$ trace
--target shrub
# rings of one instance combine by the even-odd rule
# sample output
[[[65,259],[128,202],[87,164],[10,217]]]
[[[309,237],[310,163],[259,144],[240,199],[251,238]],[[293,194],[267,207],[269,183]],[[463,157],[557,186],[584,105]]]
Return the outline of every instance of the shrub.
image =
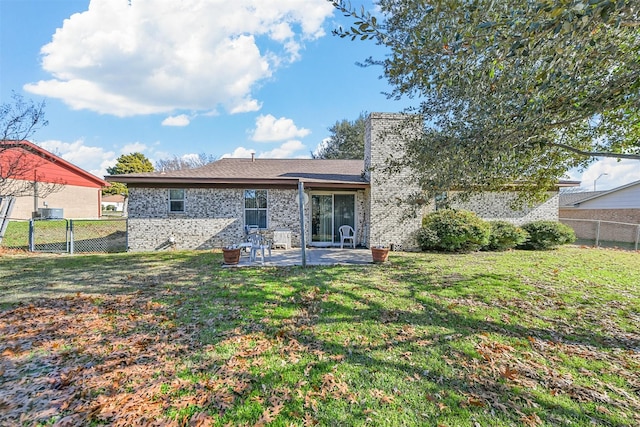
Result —
[[[495,251],[504,251],[515,247],[525,242],[528,237],[528,233],[523,229],[505,221],[491,221],[489,222],[491,229],[488,244],[483,247],[482,250]]]
[[[465,252],[477,250],[488,243],[490,228],[489,224],[472,212],[460,210],[445,209],[434,212],[424,217],[422,223],[422,228],[418,234],[418,242],[423,250],[435,250],[453,252]]]
[[[531,223],[526,224],[522,227],[529,235],[528,239],[517,248],[525,249],[542,250],[551,249],[564,244],[575,242],[575,233],[571,228],[564,224],[554,221],[536,221]]]

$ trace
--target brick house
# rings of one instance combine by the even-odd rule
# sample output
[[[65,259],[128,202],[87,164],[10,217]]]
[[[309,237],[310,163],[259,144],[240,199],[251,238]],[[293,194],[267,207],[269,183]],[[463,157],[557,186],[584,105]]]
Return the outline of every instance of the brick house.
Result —
[[[570,219],[584,219],[610,221],[628,223],[640,224],[640,181],[636,181],[605,191],[597,191],[565,194],[561,194],[560,199],[560,217]]]
[[[109,183],[28,141],[2,141],[2,151],[0,151],[0,175],[6,183],[2,186],[12,195],[11,190],[16,188],[27,189],[24,194],[17,197],[9,218],[16,219],[29,219],[41,213],[43,209],[54,210],[63,214],[65,218],[99,218],[101,214],[101,189]],[[46,191],[52,187],[56,186],[54,191]]]
[[[636,248],[640,237],[640,181],[636,181],[605,191],[594,191],[575,193],[561,194],[559,211],[560,221],[573,228],[577,238],[599,244],[603,242],[636,243]]]
[[[180,171],[139,173],[104,177],[107,181],[127,183],[129,190],[129,207],[128,240],[131,251],[153,250],[168,247],[169,242],[177,248],[204,249],[224,246],[242,241],[247,226],[257,226],[268,235],[279,229],[290,231],[293,247],[301,244],[299,182],[304,186],[305,242],[311,246],[330,246],[339,244],[338,227],[347,223],[356,230],[356,243],[361,246],[398,244],[407,249],[416,247],[414,236],[421,224],[421,217],[434,207],[427,207],[411,216],[396,202],[414,191],[407,179],[409,171],[401,171],[391,177],[380,172],[388,156],[398,153],[400,138],[391,131],[405,117],[399,114],[373,113],[366,119],[365,160],[267,159],[222,159],[200,168]],[[459,207],[472,209],[487,219],[506,219],[518,224],[538,219],[558,220],[558,192],[554,190],[544,204],[515,212],[508,207],[515,193],[487,193]]]

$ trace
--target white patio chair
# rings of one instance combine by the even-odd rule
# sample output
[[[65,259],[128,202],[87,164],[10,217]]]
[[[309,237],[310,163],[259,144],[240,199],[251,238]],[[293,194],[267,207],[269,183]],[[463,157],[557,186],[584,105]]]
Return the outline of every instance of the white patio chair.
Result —
[[[258,251],[260,251],[261,259],[261,263],[264,264],[265,254],[265,250],[268,250],[268,256],[271,257],[271,246],[270,242],[266,241],[263,236],[257,233],[252,233],[247,238],[248,242],[251,242],[250,257],[250,262],[256,261]]]
[[[341,249],[344,247],[345,240],[346,241],[350,240],[353,248],[355,248],[355,232],[353,228],[351,226],[347,225],[343,225],[339,227],[339,233],[340,235]]]

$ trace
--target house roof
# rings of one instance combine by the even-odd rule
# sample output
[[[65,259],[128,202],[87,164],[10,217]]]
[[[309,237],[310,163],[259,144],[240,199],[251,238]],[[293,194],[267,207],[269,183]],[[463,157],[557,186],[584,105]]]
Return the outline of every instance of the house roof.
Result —
[[[287,159],[266,159],[224,158],[199,168],[162,172],[149,172],[106,176],[105,179],[110,182],[120,182],[130,184],[191,184],[258,185],[279,185],[294,186],[300,181],[304,182],[306,187],[330,187],[361,188],[369,186],[363,175],[364,164],[362,160]]]
[[[318,159],[278,159],[224,158],[199,168],[160,172],[147,172],[104,176],[108,182],[120,182],[135,186],[146,185],[239,185],[267,185],[296,186],[299,181],[304,182],[305,187],[316,188],[365,188],[370,185],[364,177],[364,160]],[[579,181],[563,181],[558,182],[557,187],[573,186],[580,185]]]
[[[583,200],[588,199],[606,192],[607,191],[582,191],[584,192],[564,193],[560,193],[559,198],[559,205],[562,207],[569,207]]]
[[[636,186],[640,186],[640,180],[639,180],[611,189],[612,190],[579,193],[576,194],[588,194],[588,196],[579,199],[574,201],[566,206],[576,206],[582,203],[600,198],[605,197],[620,191]]]
[[[109,183],[38,146],[26,140],[16,141],[2,140],[0,144],[0,168],[7,168],[15,162],[19,162],[20,166],[10,178],[31,181],[35,180],[42,182],[97,188],[111,185]]]

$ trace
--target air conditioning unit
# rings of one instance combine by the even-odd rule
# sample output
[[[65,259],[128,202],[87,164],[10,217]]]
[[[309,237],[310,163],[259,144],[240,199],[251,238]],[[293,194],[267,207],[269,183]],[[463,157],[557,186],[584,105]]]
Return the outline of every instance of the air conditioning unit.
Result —
[[[62,219],[64,218],[63,209],[61,208],[38,208],[38,215],[40,219]]]

